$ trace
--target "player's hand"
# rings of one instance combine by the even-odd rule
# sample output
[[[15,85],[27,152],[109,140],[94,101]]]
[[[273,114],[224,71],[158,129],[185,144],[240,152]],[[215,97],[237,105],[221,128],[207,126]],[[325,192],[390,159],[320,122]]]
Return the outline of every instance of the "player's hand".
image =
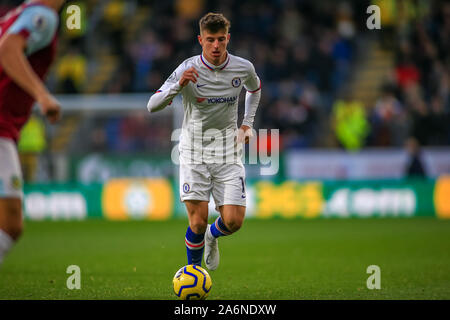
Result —
[[[192,68],[187,69],[182,75],[180,80],[179,81],[180,86],[184,87],[185,86],[191,81],[194,83],[196,83],[199,76],[198,72],[197,71],[194,67],[190,67]]]
[[[46,93],[39,97],[37,100],[40,106],[42,114],[48,119],[51,124],[53,124],[57,122],[60,118],[61,114],[61,110],[60,103],[50,94]]]
[[[251,128],[249,126],[245,125],[241,125],[241,126],[238,131],[237,138],[237,143],[243,143],[248,144],[251,137],[252,138],[253,136],[253,132]]]

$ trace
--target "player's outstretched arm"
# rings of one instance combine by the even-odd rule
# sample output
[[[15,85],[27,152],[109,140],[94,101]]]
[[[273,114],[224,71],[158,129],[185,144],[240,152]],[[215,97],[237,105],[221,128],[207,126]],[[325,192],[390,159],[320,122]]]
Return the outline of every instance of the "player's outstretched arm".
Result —
[[[24,53],[26,45],[26,40],[19,34],[7,34],[0,40],[0,64],[8,76],[19,86],[31,96],[39,103],[42,112],[49,120],[52,123],[56,122],[60,116],[60,104],[48,91],[44,84],[33,70]]]
[[[148,100],[147,108],[151,113],[159,111],[165,108],[166,106],[171,104],[173,99],[190,81],[197,82],[198,74],[197,70],[193,66],[183,72],[179,80],[176,74],[180,72],[180,67],[175,71],[158,91],[150,97],[149,102]]]

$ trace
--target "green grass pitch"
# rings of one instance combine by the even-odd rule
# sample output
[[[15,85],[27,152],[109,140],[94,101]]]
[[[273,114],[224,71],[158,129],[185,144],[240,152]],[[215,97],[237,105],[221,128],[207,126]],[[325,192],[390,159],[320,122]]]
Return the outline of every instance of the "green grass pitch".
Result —
[[[271,300],[286,299],[290,300],[317,299],[450,299],[450,222],[431,218],[398,219],[380,219],[256,220],[248,219],[238,233],[219,240],[221,262],[218,270],[210,272],[214,284],[208,299],[263,299]],[[187,221],[182,219],[163,222],[138,221],[116,222],[101,220],[92,220],[73,222],[25,222],[26,230],[22,238],[0,268],[0,299],[177,299],[172,290],[172,278],[175,272],[186,263],[184,240]],[[66,270],[69,265],[78,265],[81,269],[81,290],[69,290],[66,286],[67,275]],[[378,265],[381,269],[381,289],[369,290],[366,286],[367,278],[371,275],[365,272],[369,265]]]

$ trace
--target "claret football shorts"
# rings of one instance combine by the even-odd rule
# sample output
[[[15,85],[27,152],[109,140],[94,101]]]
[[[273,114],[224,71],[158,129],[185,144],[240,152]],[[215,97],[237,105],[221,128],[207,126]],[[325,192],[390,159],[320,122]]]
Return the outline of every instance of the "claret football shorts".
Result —
[[[22,183],[22,174],[18,155],[16,145],[12,140],[5,138],[0,137],[0,198],[23,198]]]
[[[197,200],[209,202],[211,193],[215,202],[216,210],[223,205],[237,205],[246,206],[245,171],[245,169],[242,163],[221,164],[200,164],[184,163],[180,160],[180,195],[181,201],[190,200]]]

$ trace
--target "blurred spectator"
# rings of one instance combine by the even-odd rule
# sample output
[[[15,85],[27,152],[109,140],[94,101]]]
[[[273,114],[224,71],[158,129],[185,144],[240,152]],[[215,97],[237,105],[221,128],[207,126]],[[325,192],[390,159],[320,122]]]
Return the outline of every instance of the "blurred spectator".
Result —
[[[317,46],[314,47],[311,57],[312,70],[310,72],[313,78],[308,79],[317,85],[318,89],[324,93],[324,94],[331,93],[333,88],[332,83],[333,72],[335,68],[335,62],[332,57],[333,41],[333,35],[331,31],[327,30],[320,30],[316,31],[321,34],[318,41]]]
[[[336,137],[337,140],[342,147],[350,151],[356,151],[363,147],[370,127],[363,104],[361,102],[354,100],[346,93],[342,99],[336,100],[333,106],[333,117],[332,119]]]
[[[298,11],[291,7],[286,7],[281,15],[280,24],[281,22],[280,28],[280,32],[287,41],[294,43],[301,36],[302,32],[302,27],[303,21],[302,17]]]
[[[159,53],[160,45],[158,41],[155,33],[151,31],[144,31],[139,38],[139,42],[134,44],[131,48],[131,55],[133,59],[135,66],[135,70],[134,75],[133,84],[135,91],[139,92],[144,91],[148,91],[148,86],[146,80],[153,67],[155,58],[157,57]]]
[[[337,16],[336,20],[337,30],[340,36],[346,39],[351,39],[355,36],[355,32],[356,32],[354,23],[353,18],[353,10],[349,2],[343,1],[338,4],[337,12]]]
[[[380,17],[382,29],[380,30],[381,34],[380,44],[384,49],[389,50],[394,47],[394,39],[395,31],[394,27],[396,19],[396,0],[374,0],[373,4],[377,5],[380,9]]]
[[[56,69],[58,92],[69,93],[78,93],[82,92],[86,79],[87,71],[87,62],[85,57],[81,54],[79,49],[75,46],[71,46],[66,54],[60,58],[58,63]]]
[[[444,109],[444,104],[442,98],[437,95],[433,96],[429,104],[423,99],[418,91],[414,90],[409,92],[407,98],[408,104],[411,109],[412,124],[411,129],[411,135],[422,145],[430,146],[431,145],[436,146],[449,145],[450,141],[450,119],[449,112]]]
[[[123,53],[124,37],[124,31],[126,24],[126,1],[120,0],[112,0],[107,2],[104,8],[104,13],[102,23],[102,28],[105,32],[108,40],[112,42],[112,50],[115,54],[120,55]]]
[[[24,182],[34,182],[36,174],[36,170],[38,165],[39,157],[46,148],[46,139],[45,126],[43,122],[39,117],[32,115],[21,131],[20,138],[18,144],[18,149],[23,175]]]
[[[405,176],[408,178],[426,178],[426,172],[424,166],[422,162],[421,155],[420,146],[417,140],[413,138],[407,138],[405,145],[408,155],[408,160],[405,172]]]
[[[200,17],[204,11],[204,0],[175,0],[175,5],[176,11],[178,16],[186,19],[193,20],[200,18]]]
[[[430,133],[432,129],[429,116],[429,112],[427,106],[420,93],[419,89],[416,86],[409,89],[406,93],[406,102],[409,109],[412,120],[411,131],[411,135],[417,140],[420,145],[427,145]]]
[[[450,119],[449,114],[445,112],[444,107],[443,101],[440,96],[436,95],[431,98],[430,122],[430,126],[432,129],[427,144],[430,145],[437,146],[448,145],[450,141],[449,139],[450,133]]]
[[[390,84],[385,84],[382,89],[382,96],[377,100],[370,116],[371,128],[370,141],[370,145],[383,146],[402,146],[404,139],[407,134],[407,120],[406,113],[402,104],[395,95],[395,87]]]
[[[396,77],[398,86],[402,89],[407,89],[409,86],[417,84],[419,81],[420,75],[418,69],[412,60],[410,56],[404,56],[398,64],[396,68]]]

